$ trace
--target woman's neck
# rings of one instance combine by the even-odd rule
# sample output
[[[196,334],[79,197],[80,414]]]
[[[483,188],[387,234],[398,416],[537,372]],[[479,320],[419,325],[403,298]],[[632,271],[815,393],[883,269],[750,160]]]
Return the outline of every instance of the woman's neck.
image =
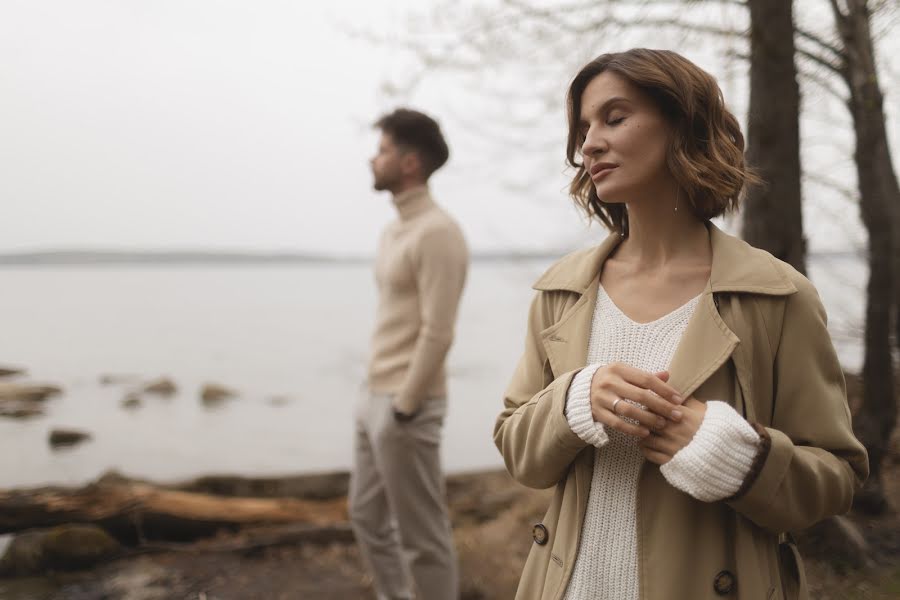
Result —
[[[616,253],[616,259],[634,263],[642,269],[654,269],[664,267],[676,261],[680,262],[711,264],[711,250],[709,242],[709,233],[704,223],[693,214],[685,201],[676,212],[674,201],[663,206],[656,202],[652,207],[649,203],[631,204],[628,208],[628,236],[619,247]]]

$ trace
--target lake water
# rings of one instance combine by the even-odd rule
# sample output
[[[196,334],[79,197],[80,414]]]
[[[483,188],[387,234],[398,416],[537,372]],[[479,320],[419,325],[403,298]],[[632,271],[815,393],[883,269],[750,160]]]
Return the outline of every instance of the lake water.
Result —
[[[262,266],[171,266],[7,267],[0,269],[0,365],[26,366],[31,380],[60,384],[65,394],[48,401],[46,416],[25,420],[0,419],[0,488],[51,483],[81,484],[114,467],[129,475],[169,481],[209,473],[275,475],[349,468],[351,460],[352,412],[363,378],[375,304],[374,287],[368,265],[316,265]],[[449,471],[461,471],[502,465],[490,435],[504,390],[521,350],[532,284],[551,260],[519,262],[476,262],[472,268],[461,310],[457,338],[449,359],[450,398],[442,460]],[[865,265],[856,257],[813,257],[810,271],[830,313],[832,333],[846,368],[856,371],[862,362],[858,330],[862,322]],[[101,385],[100,377],[109,374],[129,374],[149,379],[167,375],[179,385],[179,392],[168,399],[146,395],[142,407],[128,411],[119,406],[130,385]],[[68,450],[51,451],[46,440],[49,431],[58,426],[91,431],[93,440]],[[199,389],[204,382],[220,383],[238,390],[241,396],[210,409],[199,401]]]

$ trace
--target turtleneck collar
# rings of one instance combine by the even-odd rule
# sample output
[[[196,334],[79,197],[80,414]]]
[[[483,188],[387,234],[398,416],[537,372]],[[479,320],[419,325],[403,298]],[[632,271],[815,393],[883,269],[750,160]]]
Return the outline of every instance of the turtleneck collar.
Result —
[[[412,218],[425,210],[433,204],[427,185],[421,185],[409,189],[393,197],[393,201],[395,205],[401,220],[408,220]]]

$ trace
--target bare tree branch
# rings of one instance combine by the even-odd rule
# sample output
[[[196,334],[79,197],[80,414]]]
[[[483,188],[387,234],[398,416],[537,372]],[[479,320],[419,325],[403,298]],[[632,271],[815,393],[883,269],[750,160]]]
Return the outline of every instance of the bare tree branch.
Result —
[[[542,22],[551,23],[566,32],[580,34],[595,32],[607,26],[620,27],[639,27],[648,28],[665,27],[687,32],[708,34],[716,36],[737,39],[746,37],[746,32],[682,20],[675,18],[644,18],[627,20],[609,16],[594,20],[584,24],[577,25],[567,21],[559,16],[564,12],[557,7],[553,9],[539,8],[520,0],[505,0],[508,5],[518,10],[522,14]],[[597,8],[597,2],[583,5],[584,8]],[[611,0],[611,4],[617,0]]]
[[[840,91],[829,80],[817,73],[810,71],[798,69],[799,74],[802,80],[808,81],[814,84],[838,100],[845,106],[848,100],[848,96]]]
[[[859,204],[859,190],[852,187],[848,187],[845,183],[828,177],[819,173],[804,171],[803,178],[808,181],[836,191],[840,197],[849,202],[855,204]]]
[[[748,6],[746,0],[605,0],[605,5],[648,6],[665,6],[682,7],[686,4],[713,4],[730,5],[744,7]],[[557,5],[553,8],[563,11],[573,10],[596,9],[601,2],[597,0],[591,0],[586,2]],[[533,8],[533,5],[519,0],[504,0],[505,4],[518,7]]]
[[[795,32],[798,36],[815,44],[821,48],[830,52],[838,59],[843,60],[844,58],[844,50],[834,44],[830,43],[813,33],[798,26],[795,26]]]
[[[845,76],[845,69],[843,64],[835,64],[828,60],[818,55],[801,48],[796,49],[797,54],[827,69],[837,75],[843,77]]]

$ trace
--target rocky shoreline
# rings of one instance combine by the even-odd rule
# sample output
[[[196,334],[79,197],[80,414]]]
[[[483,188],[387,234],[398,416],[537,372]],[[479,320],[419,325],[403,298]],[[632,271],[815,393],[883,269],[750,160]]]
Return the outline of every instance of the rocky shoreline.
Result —
[[[27,371],[23,368],[0,366],[0,419],[28,420],[46,416],[48,400],[65,395],[62,386],[27,380]],[[148,379],[137,375],[108,375],[100,375],[99,382],[101,386],[122,386],[124,391],[119,405],[123,410],[133,411],[143,407],[148,397],[170,398],[180,390],[173,379],[163,376]],[[223,384],[207,382],[200,386],[197,396],[201,405],[207,408],[217,408],[227,400],[240,397],[239,392]],[[49,430],[46,441],[54,449],[75,446],[92,439],[93,435],[88,431],[64,427]],[[285,397],[278,397],[278,402],[285,403]]]
[[[218,600],[299,598],[321,600],[372,598],[371,581],[363,568],[347,518],[346,497],[349,477],[346,471],[281,477],[250,477],[216,474],[170,483],[151,482],[111,472],[82,487],[50,486],[0,491],[0,598],[7,600]],[[514,482],[504,471],[486,471],[448,476],[447,494],[460,562],[463,600],[512,599],[521,569],[532,543],[531,525],[541,520],[554,490],[530,490]],[[851,514],[798,535],[813,598],[828,600],[841,598],[894,599],[900,596],[900,516],[892,513],[876,518]],[[30,407],[35,413],[13,418],[31,419],[43,413],[49,399],[61,394],[60,387],[27,381],[25,370],[0,368],[0,415]],[[134,410],[154,396],[174,395],[179,387],[172,379],[109,375],[101,380],[102,385],[123,386],[122,410]],[[889,497],[900,498],[900,433],[884,466]],[[215,405],[240,395],[225,386],[208,386],[200,389],[197,399],[203,406]],[[56,431],[56,443],[89,442],[90,432]],[[859,381],[848,376],[851,405],[859,396]]]
[[[300,589],[304,598],[368,598],[372,587],[360,563],[346,516],[347,472],[281,478],[207,477],[163,486],[110,473],[82,488],[42,488],[0,492],[0,532],[19,531],[0,559],[0,596],[12,600],[50,598],[72,599],[109,598],[153,600],[167,598],[297,598]],[[463,570],[470,574],[464,586],[465,598],[509,598],[530,543],[531,523],[543,513],[552,490],[534,491],[515,484],[504,471],[449,476],[448,497]],[[123,499],[123,490],[138,491]],[[55,527],[32,527],[54,523]],[[15,595],[18,588],[28,594]]]
[[[264,479],[212,476],[166,485],[136,480],[112,473],[89,485],[60,494],[61,487],[0,492],[0,530],[23,529],[3,506],[13,494],[23,515],[27,496],[39,500],[65,524],[22,531],[0,553],[0,597],[10,600],[159,600],[175,598],[231,600],[255,598],[353,599],[372,598],[371,581],[363,569],[346,516],[346,472]],[[521,569],[531,544],[531,525],[542,518],[553,490],[530,490],[515,483],[503,470],[449,476],[447,492],[461,568],[463,600],[512,599]],[[814,597],[823,600],[842,598],[895,599],[900,577],[900,519],[896,514],[874,519],[851,515],[846,519],[864,538],[868,554],[863,564],[850,564],[811,531],[799,536]],[[144,491],[120,516],[100,509],[72,524],[78,494],[110,496],[111,490],[136,488]],[[892,462],[892,492],[900,492],[900,460]]]

